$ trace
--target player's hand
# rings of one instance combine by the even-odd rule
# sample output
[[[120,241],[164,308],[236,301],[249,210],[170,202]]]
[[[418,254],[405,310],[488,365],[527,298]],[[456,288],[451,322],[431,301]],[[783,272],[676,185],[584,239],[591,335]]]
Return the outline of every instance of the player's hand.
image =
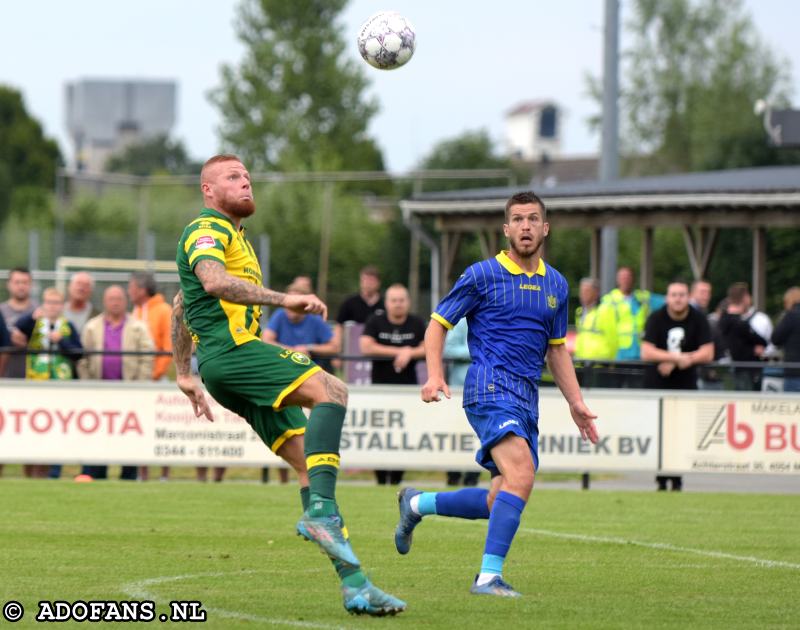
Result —
[[[203,415],[210,421],[214,421],[213,415],[200,383],[192,375],[178,375],[176,381],[178,386],[184,394],[188,397],[192,404],[195,415],[198,418]]]
[[[397,356],[393,359],[393,366],[396,373],[398,373],[405,369],[411,360],[412,348],[409,346],[400,349]]]
[[[661,362],[657,364],[657,369],[660,375],[664,377],[668,377],[676,367],[674,363],[670,362]]]
[[[312,294],[307,295],[299,294],[287,294],[283,302],[283,307],[286,309],[296,313],[309,314],[319,314],[323,319],[327,319],[327,306],[316,296]]]
[[[429,377],[425,384],[423,386],[421,392],[421,397],[424,402],[437,402],[440,400],[439,393],[442,392],[447,399],[451,398],[451,394],[448,386],[442,377]]]
[[[590,411],[583,401],[579,401],[570,405],[570,412],[574,421],[578,428],[582,438],[590,440],[593,444],[597,443],[599,436],[597,429],[594,422],[597,416]]]

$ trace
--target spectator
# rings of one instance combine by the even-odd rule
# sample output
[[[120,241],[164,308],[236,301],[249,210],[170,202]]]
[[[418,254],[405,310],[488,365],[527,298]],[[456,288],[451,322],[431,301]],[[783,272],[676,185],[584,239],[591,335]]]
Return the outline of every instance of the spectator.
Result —
[[[214,467],[213,470],[214,482],[222,482],[227,467]],[[196,467],[197,480],[201,482],[206,482],[208,478],[208,467]]]
[[[82,379],[107,380],[142,381],[151,380],[153,365],[153,356],[149,354],[122,355],[118,352],[152,352],[153,344],[146,326],[127,314],[127,301],[125,292],[120,285],[111,285],[105,291],[103,297],[103,312],[87,322],[82,335],[83,349],[104,352],[83,358],[77,366]],[[107,479],[107,466],[102,466],[85,466],[82,472],[96,479]],[[137,471],[135,466],[123,466],[120,479],[135,480]]]
[[[602,303],[612,307],[616,310],[617,333],[617,349],[616,360],[640,360],[640,339],[644,330],[645,323],[651,312],[663,304],[662,296],[657,296],[646,290],[640,289],[634,290],[634,273],[630,267],[622,267],[617,271],[616,278],[617,287],[602,298]]]
[[[16,321],[16,332],[20,341],[24,340],[28,349],[36,352],[28,353],[26,360],[26,378],[34,380],[70,380],[75,377],[74,364],[78,357],[74,354],[81,348],[79,336],[73,325],[64,316],[64,297],[60,291],[52,287],[44,290],[42,307],[37,309],[35,319],[33,314],[24,315]],[[54,464],[49,467],[41,465],[26,465],[28,470],[23,469],[26,476],[60,478],[62,465]],[[56,353],[57,349],[65,354]]]
[[[713,344],[707,318],[689,305],[689,290],[686,282],[675,280],[667,286],[666,305],[653,313],[647,320],[642,346],[642,359],[653,363],[645,371],[645,387],[655,389],[697,389],[696,365],[711,362],[713,358]],[[672,491],[682,490],[682,477],[657,475],[658,490],[666,490],[668,480],[672,485]]]
[[[299,291],[303,294],[314,294],[313,282],[311,277],[307,275],[299,275],[294,278],[291,284],[293,286]]]
[[[407,290],[402,284],[394,284],[387,289],[385,298],[386,312],[374,315],[367,320],[360,341],[361,353],[383,358],[372,362],[372,384],[418,384],[416,369],[417,360],[424,358],[424,345],[425,324],[422,319],[410,313],[410,298]],[[377,470],[376,475],[379,484],[400,484],[404,471],[391,471]]]
[[[689,295],[689,301],[690,305],[698,310],[704,315],[708,316],[712,293],[712,287],[711,283],[704,279],[699,279],[692,282]]]
[[[10,334],[3,315],[0,311],[0,349],[5,348],[11,348],[11,343]],[[3,375],[8,358],[8,353],[0,351],[0,375]],[[2,466],[0,463],[0,475],[2,471]]]
[[[298,313],[279,308],[271,316],[262,336],[264,342],[276,345],[299,352],[309,356],[313,355],[318,365],[331,372],[330,362],[319,358],[322,356],[336,354],[338,349],[331,328],[324,319],[318,315],[312,314]],[[304,281],[290,285],[285,291],[289,294],[301,294],[308,295],[312,293],[311,289]],[[281,483],[287,483],[289,476],[288,468],[278,468]]]
[[[771,338],[772,343],[783,349],[783,360],[787,362],[800,362],[800,287],[794,286],[786,291],[783,298],[784,311],[773,332]],[[784,373],[784,391],[791,392],[800,392],[800,368],[787,368]]]
[[[584,278],[580,281],[579,290],[579,298],[581,305],[576,310],[575,316],[576,336],[574,359],[593,361],[614,361],[617,354],[617,312],[612,304],[599,301],[600,289],[599,282],[593,278]],[[613,385],[609,373],[600,373],[594,370],[590,375],[584,368],[584,374],[592,378],[582,385],[590,384],[601,387]]]
[[[380,293],[381,281],[378,269],[373,266],[367,266],[361,269],[359,276],[359,292],[346,297],[341,305],[336,318],[337,324],[334,331],[334,338],[338,352],[342,349],[342,343],[343,327],[346,322],[354,322],[358,324],[364,324],[373,315],[382,315],[385,311],[385,305]]]
[[[452,386],[463,387],[470,364],[470,356],[468,344],[468,328],[467,319],[463,318],[447,333],[443,350],[443,358],[448,360],[448,384]],[[476,486],[481,473],[477,471],[447,471],[447,484],[453,486],[460,485],[463,474],[463,486]]]
[[[730,286],[728,290],[728,305],[726,311],[719,318],[719,330],[733,362],[753,362],[761,360],[764,355],[772,335],[772,323],[767,315],[754,308],[747,283],[739,282]],[[734,378],[737,389],[744,390],[761,391],[762,369],[756,368],[734,368]]]
[[[171,328],[172,307],[166,303],[163,295],[157,292],[157,285],[153,274],[145,272],[134,272],[129,279],[128,288],[128,296],[133,306],[132,314],[133,318],[144,323],[147,327],[155,350],[172,353]],[[162,355],[154,358],[152,377],[153,381],[167,380],[167,373],[172,360],[171,356]],[[146,481],[149,476],[148,466],[142,466],[139,471],[139,476],[142,481]],[[165,482],[169,477],[170,470],[169,466],[162,466],[160,479]]]
[[[297,313],[278,308],[272,315],[262,335],[263,341],[297,351],[307,355],[314,355],[315,361],[330,372],[330,367],[320,364],[318,356],[329,356],[337,353],[338,349],[331,328],[320,315]],[[285,290],[290,294],[303,294],[307,295],[311,293],[303,284],[292,284]]]
[[[29,270],[23,267],[17,267],[10,270],[7,285],[9,296],[8,300],[0,304],[0,312],[4,317],[11,336],[12,344],[19,347],[25,347],[26,341],[17,337],[17,343],[14,335],[17,320],[22,316],[32,314],[39,304],[31,298],[32,282],[32,276]],[[11,354],[7,362],[5,376],[9,378],[25,378],[26,372],[26,362],[24,353]]]
[[[98,313],[91,301],[95,285],[93,277],[87,272],[76,272],[70,279],[67,291],[67,301],[64,311],[64,316],[72,323],[79,335],[80,335],[88,320],[97,315]]]

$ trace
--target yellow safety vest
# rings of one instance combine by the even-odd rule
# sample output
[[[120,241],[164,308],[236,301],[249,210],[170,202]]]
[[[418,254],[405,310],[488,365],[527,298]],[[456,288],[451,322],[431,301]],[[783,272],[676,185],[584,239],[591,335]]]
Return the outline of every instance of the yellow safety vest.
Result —
[[[638,359],[640,355],[640,340],[643,334],[646,320],[650,314],[650,305],[651,293],[646,290],[637,290],[633,291],[633,297],[640,305],[639,311],[634,314],[626,297],[619,289],[615,289],[602,297],[602,303],[611,306],[616,310],[617,329],[617,359]]]
[[[615,309],[610,305],[601,303],[584,311],[583,307],[578,307],[576,311],[575,322],[577,334],[574,357],[578,359],[611,360],[616,359],[617,349],[617,319]]]

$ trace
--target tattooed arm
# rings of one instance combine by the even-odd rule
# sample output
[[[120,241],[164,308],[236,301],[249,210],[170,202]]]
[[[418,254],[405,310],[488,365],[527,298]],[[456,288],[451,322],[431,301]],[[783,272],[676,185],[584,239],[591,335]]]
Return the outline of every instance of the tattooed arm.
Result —
[[[323,319],[327,318],[327,308],[321,300],[314,295],[284,294],[243,280],[227,273],[224,266],[219,262],[208,259],[203,259],[196,264],[194,271],[201,282],[205,291],[211,295],[225,300],[232,303],[249,306],[253,304],[282,306],[287,309],[295,312],[320,314]]]
[[[181,376],[190,374],[190,368],[192,349],[192,340],[188,330],[183,321],[184,312],[182,291],[178,291],[173,301],[171,334],[172,338],[173,356],[176,366],[177,374]]]
[[[178,291],[173,302],[172,321],[172,335],[173,355],[176,365],[177,375],[176,382],[180,389],[191,401],[196,418],[204,414],[208,420],[213,421],[213,415],[206,399],[202,388],[199,383],[191,374],[192,339],[183,321],[184,309],[182,291]]]

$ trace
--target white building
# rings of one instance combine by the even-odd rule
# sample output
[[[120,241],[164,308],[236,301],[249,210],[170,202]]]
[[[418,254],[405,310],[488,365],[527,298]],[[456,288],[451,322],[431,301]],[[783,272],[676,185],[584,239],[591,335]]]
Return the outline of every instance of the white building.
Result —
[[[555,159],[561,156],[561,115],[559,107],[555,103],[548,101],[527,101],[517,105],[506,114],[505,121],[505,142],[507,155],[520,160],[529,162]]]
[[[66,107],[67,127],[74,145],[74,162],[77,169],[93,172],[103,172],[108,156],[119,151],[129,144],[146,140],[159,135],[168,135],[175,122],[177,85],[174,81],[110,80],[84,80],[66,84]]]

